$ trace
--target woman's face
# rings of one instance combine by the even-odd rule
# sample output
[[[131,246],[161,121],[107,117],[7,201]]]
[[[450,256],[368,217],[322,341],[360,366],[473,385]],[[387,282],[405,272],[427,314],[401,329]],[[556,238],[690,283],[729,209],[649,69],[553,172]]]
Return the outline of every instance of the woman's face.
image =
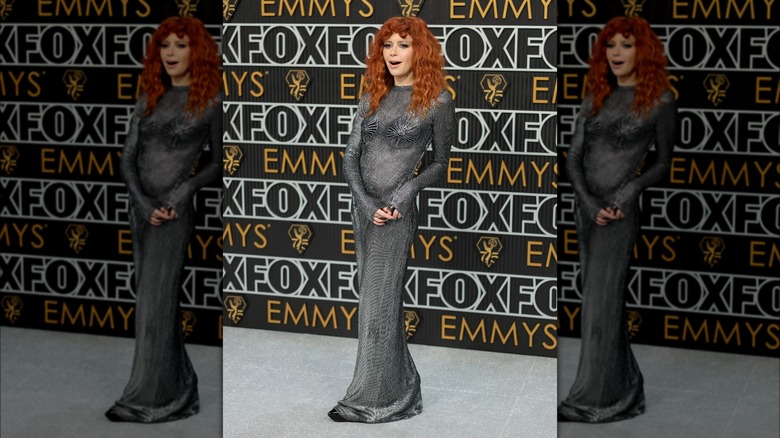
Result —
[[[160,49],[160,55],[165,71],[171,78],[172,85],[176,86],[189,85],[191,80],[191,73],[189,68],[190,60],[190,39],[187,35],[183,35],[180,39],[175,33],[171,33],[161,42]]]
[[[626,39],[622,34],[617,33],[606,43],[606,57],[612,72],[616,77],[618,85],[623,86],[628,86],[636,84],[635,59],[636,51],[634,35],[631,35]]]
[[[394,33],[384,42],[383,49],[383,57],[389,72],[394,78],[395,85],[401,86],[408,85],[412,85],[414,81],[414,73],[412,69],[413,55],[412,38],[408,35],[403,38],[398,34]]]

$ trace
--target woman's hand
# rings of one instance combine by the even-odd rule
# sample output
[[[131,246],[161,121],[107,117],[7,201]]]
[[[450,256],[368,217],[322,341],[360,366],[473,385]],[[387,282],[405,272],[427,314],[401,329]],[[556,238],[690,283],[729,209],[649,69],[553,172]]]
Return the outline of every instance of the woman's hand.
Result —
[[[378,226],[383,226],[389,220],[400,219],[402,216],[398,210],[394,208],[382,207],[375,212],[373,216],[373,223]]]
[[[162,208],[156,208],[151,214],[149,221],[152,225],[157,226],[161,225],[165,222],[169,220],[175,220],[179,218],[179,214],[174,209]]]
[[[622,220],[625,216],[623,212],[616,208],[605,207],[598,211],[595,221],[597,225],[604,226],[609,225],[613,221],[618,220]]]

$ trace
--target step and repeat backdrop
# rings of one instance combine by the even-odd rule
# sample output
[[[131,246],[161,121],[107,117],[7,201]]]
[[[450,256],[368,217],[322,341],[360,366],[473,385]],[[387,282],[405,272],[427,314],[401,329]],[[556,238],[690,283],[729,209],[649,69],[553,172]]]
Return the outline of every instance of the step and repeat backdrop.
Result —
[[[559,165],[562,170],[579,106],[587,87],[585,80],[591,43],[605,22],[616,15],[637,15],[647,19],[666,47],[669,63],[669,76],[679,109],[678,134],[670,171],[663,182],[642,194],[643,226],[635,248],[628,298],[629,326],[634,342],[658,345],[771,356],[778,356],[780,345],[780,281],[777,274],[780,266],[780,196],[780,115],[777,110],[780,104],[780,2],[743,0],[648,0],[600,2],[581,0],[567,2],[559,11],[558,131]],[[565,176],[561,177],[558,219],[560,335],[579,336],[580,304],[579,275],[573,215],[574,198]]]
[[[556,2],[551,0],[448,0],[406,1],[228,0],[223,31],[223,62],[226,88],[224,128],[224,322],[231,326],[356,337],[358,299],[349,191],[342,175],[342,158],[363,85],[364,61],[373,35],[389,17],[412,14],[424,19],[442,44],[449,91],[455,100],[457,129],[449,167],[443,181],[419,195],[420,228],[411,249],[404,296],[407,338],[414,343],[554,357],[557,343],[556,299],[557,231],[555,225],[557,171],[555,146],[556,52]]]
[[[134,288],[131,243],[127,216],[128,195],[118,173],[122,147],[137,96],[146,44],[161,20],[172,15],[196,16],[205,22],[219,45],[221,36],[221,11],[217,2],[174,0],[5,0],[0,3],[0,180],[0,295],[3,325],[122,336],[134,336]],[[221,188],[218,183],[201,191],[196,197],[197,221],[189,249],[182,290],[183,329],[187,341],[220,345],[222,320],[220,289],[222,255]]]

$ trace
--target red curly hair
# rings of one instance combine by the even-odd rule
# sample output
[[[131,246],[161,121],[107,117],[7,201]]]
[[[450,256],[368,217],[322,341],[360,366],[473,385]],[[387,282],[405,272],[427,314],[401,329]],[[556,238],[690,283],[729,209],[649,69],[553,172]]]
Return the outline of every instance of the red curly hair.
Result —
[[[394,79],[387,69],[383,55],[383,45],[394,33],[404,38],[408,36],[412,39],[413,58],[412,69],[415,81],[412,86],[412,96],[409,106],[410,111],[424,114],[432,107],[446,83],[443,69],[444,65],[444,59],[441,53],[441,46],[422,19],[415,17],[394,17],[387,20],[375,35],[366,62],[366,85],[363,93],[370,93],[369,115],[377,110],[382,99],[388,94],[394,83]]]
[[[190,50],[189,67],[191,75],[191,85],[188,101],[185,108],[186,112],[202,114],[208,106],[211,100],[217,95],[220,84],[219,71],[220,61],[216,44],[213,38],[207,31],[202,21],[193,17],[182,17],[174,16],[164,20],[153,34],[147,46],[146,54],[142,76],[142,90],[147,96],[147,106],[146,115],[152,114],[160,98],[171,85],[171,79],[164,71],[160,54],[161,43],[170,35],[175,33],[180,39],[185,35],[190,38],[189,46]]]
[[[592,115],[597,114],[606,98],[617,85],[617,79],[611,71],[606,58],[606,44],[618,33],[627,38],[634,35],[636,51],[635,68],[637,79],[634,101],[631,108],[634,113],[646,113],[652,109],[665,90],[670,88],[666,70],[667,61],[662,43],[657,36],[651,29],[648,22],[640,17],[621,17],[610,19],[598,36],[592,51],[587,79],[593,103]]]

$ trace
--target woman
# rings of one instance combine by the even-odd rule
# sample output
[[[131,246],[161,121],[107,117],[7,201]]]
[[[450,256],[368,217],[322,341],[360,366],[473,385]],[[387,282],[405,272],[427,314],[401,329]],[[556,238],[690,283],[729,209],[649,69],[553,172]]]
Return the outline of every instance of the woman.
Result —
[[[132,235],[136,288],[135,328],[136,344],[131,376],[123,395],[105,414],[111,421],[160,422],[184,418],[199,412],[197,379],[183,344],[179,299],[181,274],[187,246],[193,226],[192,198],[199,188],[219,177],[221,173],[219,148],[222,130],[219,88],[219,59],[215,42],[198,18],[172,17],[162,22],[148,44],[142,77],[142,93],[131,120],[121,163],[121,173],[130,194],[130,226]],[[208,160],[201,156],[207,143],[210,149]],[[198,160],[208,163],[196,171]]]
[[[454,124],[454,104],[450,95],[444,88],[443,59],[439,43],[421,19],[413,17],[396,17],[388,20],[376,34],[367,58],[366,90],[360,102],[344,157],[344,175],[353,197],[352,210],[355,237],[359,292],[358,355],[353,380],[345,396],[329,414],[332,420],[377,423],[408,418],[422,412],[420,380],[406,343],[402,297],[403,281],[408,255],[417,227],[416,194],[438,181],[447,168]],[[430,143],[433,149],[434,160],[415,177],[415,167]]]
[[[625,300],[629,262],[639,225],[638,197],[643,190],[662,179],[668,171],[675,133],[676,106],[667,81],[665,57],[662,44],[644,19],[636,17],[619,17],[609,21],[594,44],[587,80],[591,91],[584,101],[568,154],[567,171],[577,202],[576,226],[579,242],[582,294],[582,340],[577,377],[568,397],[558,407],[559,421],[604,422],[631,418],[644,412],[643,379],[628,342]],[[646,156],[654,144],[656,153],[652,163],[642,170]]]

